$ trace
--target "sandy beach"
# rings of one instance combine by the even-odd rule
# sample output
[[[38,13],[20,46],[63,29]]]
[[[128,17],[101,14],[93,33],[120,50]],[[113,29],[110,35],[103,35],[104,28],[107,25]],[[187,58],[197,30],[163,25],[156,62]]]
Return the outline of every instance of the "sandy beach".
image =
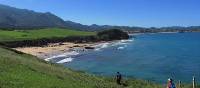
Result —
[[[70,62],[75,58],[72,58],[72,56],[76,56],[84,52],[87,52],[89,50],[100,51],[102,49],[112,46],[121,45],[125,45],[134,40],[117,40],[115,41],[106,42],[104,41],[92,43],[72,43],[68,42],[60,43],[51,43],[45,46],[33,47],[23,47],[13,48],[16,50],[29,54],[36,56],[41,59],[44,59],[46,61],[50,61],[55,59],[56,58],[63,58],[62,60],[55,62],[58,63],[63,63]],[[125,48],[127,46],[120,46],[122,47],[118,47],[117,50],[120,50]]]
[[[15,49],[22,52],[36,56],[42,59],[44,59],[52,57],[56,55],[63,54],[61,53],[71,52],[75,50],[79,50],[83,51],[87,49],[84,48],[89,47],[91,47],[97,44],[95,43],[83,43],[79,44],[81,43],[77,44],[68,42],[63,42],[65,43],[56,43],[48,44],[47,46],[39,47],[23,47],[13,48]]]

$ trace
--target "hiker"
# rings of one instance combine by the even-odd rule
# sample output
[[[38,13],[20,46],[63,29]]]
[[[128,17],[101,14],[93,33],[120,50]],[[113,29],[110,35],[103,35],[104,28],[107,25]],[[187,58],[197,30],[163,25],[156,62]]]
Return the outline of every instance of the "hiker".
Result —
[[[174,84],[172,79],[169,78],[168,81],[167,88],[176,88],[175,84]]]
[[[117,84],[121,85],[122,75],[118,72],[117,71],[116,80]]]

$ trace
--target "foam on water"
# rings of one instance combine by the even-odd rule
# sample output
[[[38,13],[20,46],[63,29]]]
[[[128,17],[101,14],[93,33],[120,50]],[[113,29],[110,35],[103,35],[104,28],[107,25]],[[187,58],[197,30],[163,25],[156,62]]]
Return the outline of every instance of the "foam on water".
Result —
[[[116,49],[121,50],[125,48],[126,47],[119,47]]]
[[[132,42],[134,40],[132,39],[128,40],[121,40],[121,42],[124,42],[122,43],[127,42]]]
[[[124,46],[120,46],[116,49],[120,50],[124,49],[127,45],[128,44],[134,40],[120,40],[118,41],[111,42],[101,43],[100,44],[93,46],[95,47],[94,51],[99,51],[105,48],[111,47],[114,46],[122,45]],[[74,56],[75,56],[80,54],[78,50],[75,50],[75,51],[63,53],[63,54],[53,56],[45,59],[46,61],[50,61],[60,58],[61,59],[62,58],[66,58],[64,59],[63,59],[55,63],[62,63],[71,62],[74,58],[71,57]]]
[[[121,50],[122,50],[126,48],[128,46],[126,45],[122,46],[121,46],[116,49]]]
[[[133,41],[133,39],[129,39],[131,40],[121,40],[108,43],[101,43],[95,46],[93,47],[95,47],[95,51],[100,51],[102,49],[107,48],[112,46],[125,45],[126,45]],[[123,46],[123,50],[125,47],[127,46]],[[122,47],[117,48],[120,49],[122,49]]]
[[[60,55],[58,55],[50,57],[45,59],[45,61],[50,61],[52,59],[61,57],[65,57],[67,55],[62,54]]]
[[[68,57],[70,58],[66,58],[55,63],[63,64],[61,63],[64,63],[71,62],[74,58]]]
[[[95,51],[100,51],[100,48],[96,48]]]
[[[50,57],[51,58],[46,58],[45,61],[51,61],[49,60],[57,58],[66,57],[75,56],[79,54],[78,52],[74,51],[70,52],[69,52],[62,54]]]
[[[95,51],[98,51],[102,49],[106,48],[110,46],[110,43],[100,43],[100,44],[93,46],[95,47]]]

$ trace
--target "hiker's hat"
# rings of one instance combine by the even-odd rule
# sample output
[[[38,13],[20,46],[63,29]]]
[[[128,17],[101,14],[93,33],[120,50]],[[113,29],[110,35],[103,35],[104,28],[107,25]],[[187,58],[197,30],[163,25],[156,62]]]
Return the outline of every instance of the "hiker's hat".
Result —
[[[170,79],[169,77],[168,81],[172,81],[171,77]]]

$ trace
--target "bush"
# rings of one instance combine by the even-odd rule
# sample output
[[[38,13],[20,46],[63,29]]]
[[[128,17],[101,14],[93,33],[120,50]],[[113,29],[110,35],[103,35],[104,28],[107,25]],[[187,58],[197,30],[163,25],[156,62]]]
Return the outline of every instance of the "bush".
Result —
[[[128,39],[129,37],[129,35],[125,32],[121,31],[123,30],[115,29],[111,29],[109,30],[105,30],[97,33],[97,37],[101,40],[110,41],[111,40],[115,40]]]

